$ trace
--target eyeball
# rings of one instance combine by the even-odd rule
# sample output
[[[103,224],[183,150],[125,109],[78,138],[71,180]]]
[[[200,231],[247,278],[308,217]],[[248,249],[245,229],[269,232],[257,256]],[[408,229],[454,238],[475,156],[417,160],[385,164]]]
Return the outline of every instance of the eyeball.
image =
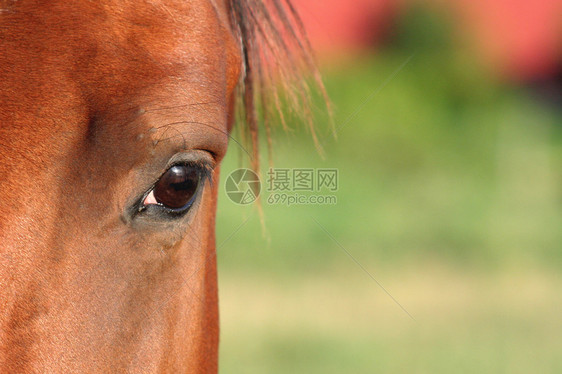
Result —
[[[174,210],[180,210],[189,208],[193,201],[201,179],[201,172],[198,168],[188,165],[174,165],[165,172],[156,183],[153,188],[143,201],[143,206],[154,205],[159,205]]]

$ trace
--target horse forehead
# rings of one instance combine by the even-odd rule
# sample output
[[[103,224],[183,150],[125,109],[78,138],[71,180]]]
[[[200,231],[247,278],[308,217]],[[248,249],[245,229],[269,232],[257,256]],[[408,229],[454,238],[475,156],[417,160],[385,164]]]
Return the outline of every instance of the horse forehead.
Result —
[[[17,0],[4,12],[0,12],[0,67],[0,100],[0,149],[10,139],[13,148],[57,138],[60,147],[27,147],[31,153],[55,153],[71,147],[73,136],[80,136],[91,123],[90,119],[102,115],[111,117],[115,110],[143,105],[181,108],[175,113],[158,111],[151,120],[157,125],[159,121],[177,122],[189,110],[189,121],[223,123],[227,115],[229,94],[233,94],[240,68],[239,46],[230,27],[225,0],[98,0],[94,1],[42,0]],[[9,160],[0,156],[0,170],[3,163],[15,164],[18,158],[12,155]],[[218,133],[201,127],[197,130],[216,137]],[[130,125],[127,131],[143,131],[143,126]],[[119,127],[103,126],[105,132],[121,131]],[[208,106],[190,106],[179,104],[212,103]],[[68,137],[58,138],[61,131],[69,135],[67,143],[61,144]],[[160,113],[169,114],[165,119]]]
[[[0,95],[20,87],[19,92],[6,99],[21,113],[24,105],[41,108],[50,114],[62,112],[68,117],[68,108],[82,107],[94,112],[142,100],[165,106],[164,100],[187,102],[214,102],[218,120],[225,115],[228,94],[233,92],[240,69],[240,48],[231,29],[225,0],[102,0],[90,1],[44,0],[19,0],[13,4],[8,12],[0,13],[0,63],[8,68],[4,73],[0,72]],[[78,121],[64,121],[72,124]]]
[[[19,32],[18,40],[29,40],[28,44],[43,45],[40,51],[46,63],[66,60],[83,75],[97,71],[105,73],[97,77],[98,82],[105,76],[120,73],[142,73],[134,70],[144,69],[153,75],[180,74],[182,70],[209,80],[219,73],[228,60],[234,39],[229,24],[225,0],[100,0],[96,1],[38,0],[19,0],[10,8],[19,26],[9,25]],[[154,69],[151,73],[145,69]]]

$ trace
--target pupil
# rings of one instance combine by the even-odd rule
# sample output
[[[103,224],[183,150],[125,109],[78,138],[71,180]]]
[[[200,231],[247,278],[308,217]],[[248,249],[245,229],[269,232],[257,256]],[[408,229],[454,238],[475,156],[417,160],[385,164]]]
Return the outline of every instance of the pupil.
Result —
[[[184,165],[176,165],[167,170],[154,187],[154,196],[157,202],[169,208],[177,209],[185,207],[190,201],[196,192],[199,180],[199,174],[197,170],[191,167]]]

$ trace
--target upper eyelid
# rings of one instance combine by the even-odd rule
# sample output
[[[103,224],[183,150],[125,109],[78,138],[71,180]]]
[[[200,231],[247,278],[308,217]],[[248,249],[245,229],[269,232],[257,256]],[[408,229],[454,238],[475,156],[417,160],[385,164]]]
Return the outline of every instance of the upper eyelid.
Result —
[[[197,168],[201,173],[200,180],[203,184],[207,181],[212,182],[212,174],[216,165],[215,159],[211,152],[200,150],[195,150],[198,155],[202,156],[202,154],[207,154],[211,157],[195,157],[194,152],[181,152],[173,156],[169,161],[164,171],[156,180],[153,184],[156,184],[163,174],[167,172],[172,167],[178,165],[186,165]],[[150,189],[154,188],[154,186]]]
[[[192,150],[179,152],[173,155],[168,161],[164,171],[168,170],[172,166],[180,164],[186,164],[199,165],[204,166],[211,169],[215,168],[217,163],[214,156],[212,152],[207,151],[198,149]]]

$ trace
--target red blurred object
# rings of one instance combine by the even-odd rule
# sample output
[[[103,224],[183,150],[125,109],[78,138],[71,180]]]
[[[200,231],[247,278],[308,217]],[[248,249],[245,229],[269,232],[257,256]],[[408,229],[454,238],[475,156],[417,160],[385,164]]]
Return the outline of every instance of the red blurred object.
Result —
[[[482,59],[500,74],[518,80],[529,80],[542,79],[555,74],[562,61],[562,0],[459,0],[452,2],[441,0],[425,0],[430,4],[449,8],[457,19],[453,24],[459,27],[460,34],[466,34]],[[423,0],[293,0],[303,19],[313,45],[321,56],[338,54],[376,47],[388,28],[392,26],[393,19],[408,7]]]
[[[462,0],[457,5],[469,33],[474,36],[474,42],[479,48],[487,62],[491,63],[493,67],[502,71],[513,78],[524,80],[539,79],[554,75],[562,58],[562,0]]]
[[[313,46],[320,55],[339,53],[349,51],[355,51],[372,47],[379,41],[385,31],[391,24],[393,19],[397,13],[398,3],[392,0],[293,0],[295,5],[304,23]]]

